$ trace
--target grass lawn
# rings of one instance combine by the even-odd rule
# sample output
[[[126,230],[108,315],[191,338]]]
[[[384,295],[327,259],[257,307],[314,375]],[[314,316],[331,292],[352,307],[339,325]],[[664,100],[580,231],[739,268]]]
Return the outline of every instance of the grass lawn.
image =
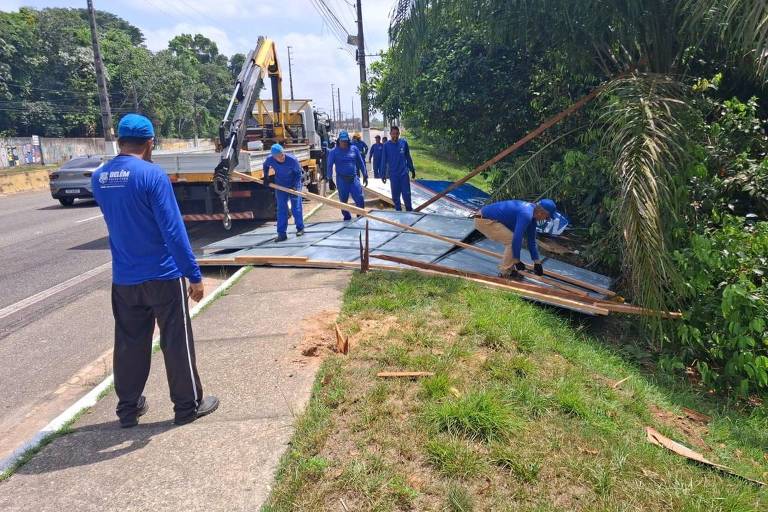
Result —
[[[6,175],[19,174],[27,172],[34,172],[44,170],[52,170],[58,166],[56,165],[39,165],[24,165],[0,169],[0,175]]]
[[[437,180],[446,180],[455,181],[463,177],[472,170],[470,167],[460,165],[455,162],[439,157],[431,147],[422,144],[417,141],[410,142],[411,152],[418,178]],[[490,186],[481,175],[473,178],[469,183],[487,192]]]
[[[625,511],[768,511],[768,490],[688,461],[647,442],[643,427],[650,426],[748,477],[768,480],[768,411],[765,406],[744,413],[660,384],[586,333],[586,319],[523,301],[510,294],[457,279],[428,277],[412,272],[355,274],[346,294],[338,323],[353,339],[349,356],[332,356],[322,363],[308,409],[298,420],[296,434],[278,473],[277,482],[264,511],[384,511],[388,510],[441,511],[547,511],[554,510]],[[376,372],[385,370],[433,371],[435,376],[420,380],[376,378]],[[689,407],[711,416],[707,423],[687,419],[681,407]]]

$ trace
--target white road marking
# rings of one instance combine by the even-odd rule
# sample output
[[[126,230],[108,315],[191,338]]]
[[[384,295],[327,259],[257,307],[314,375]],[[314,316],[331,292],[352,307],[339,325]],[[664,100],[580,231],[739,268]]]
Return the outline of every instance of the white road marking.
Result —
[[[0,309],[0,319],[4,318],[22,310],[67,289],[72,287],[92,277],[97,275],[111,267],[111,261],[92,269],[61,283],[15,303]]]
[[[84,219],[82,219],[74,222],[77,223],[82,223],[97,219],[102,218],[104,214],[100,214],[98,215]]]

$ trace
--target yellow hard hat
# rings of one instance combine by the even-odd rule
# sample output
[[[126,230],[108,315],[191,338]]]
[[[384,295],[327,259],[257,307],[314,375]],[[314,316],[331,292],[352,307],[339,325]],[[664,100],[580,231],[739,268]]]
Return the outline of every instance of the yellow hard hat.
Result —
[[[361,139],[361,134],[358,132],[356,132],[353,136],[353,138],[357,140]]]

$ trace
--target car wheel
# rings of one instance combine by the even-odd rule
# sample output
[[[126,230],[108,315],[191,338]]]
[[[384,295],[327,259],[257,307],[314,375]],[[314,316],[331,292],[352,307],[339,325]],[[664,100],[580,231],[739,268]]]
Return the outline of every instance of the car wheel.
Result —
[[[62,206],[68,207],[73,206],[74,202],[75,202],[75,198],[60,198],[59,201],[60,202]]]

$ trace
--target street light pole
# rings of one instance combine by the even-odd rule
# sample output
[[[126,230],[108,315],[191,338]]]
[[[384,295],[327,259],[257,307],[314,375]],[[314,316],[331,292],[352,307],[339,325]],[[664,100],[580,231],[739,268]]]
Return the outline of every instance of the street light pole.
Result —
[[[333,125],[332,130],[338,129],[337,128],[337,119],[335,101],[335,95],[334,84],[331,84],[331,89],[332,109],[332,113]]]
[[[356,0],[357,20],[358,29],[357,40],[358,45],[357,56],[360,72],[361,119],[363,138],[366,144],[370,145],[370,129],[369,110],[367,86],[366,67],[366,54],[365,50],[364,37],[362,13],[361,0]]]
[[[290,46],[287,46],[288,52],[289,75],[289,83],[291,100],[295,99],[294,98],[294,92],[292,78],[292,59],[291,52],[292,46],[288,45]]]

